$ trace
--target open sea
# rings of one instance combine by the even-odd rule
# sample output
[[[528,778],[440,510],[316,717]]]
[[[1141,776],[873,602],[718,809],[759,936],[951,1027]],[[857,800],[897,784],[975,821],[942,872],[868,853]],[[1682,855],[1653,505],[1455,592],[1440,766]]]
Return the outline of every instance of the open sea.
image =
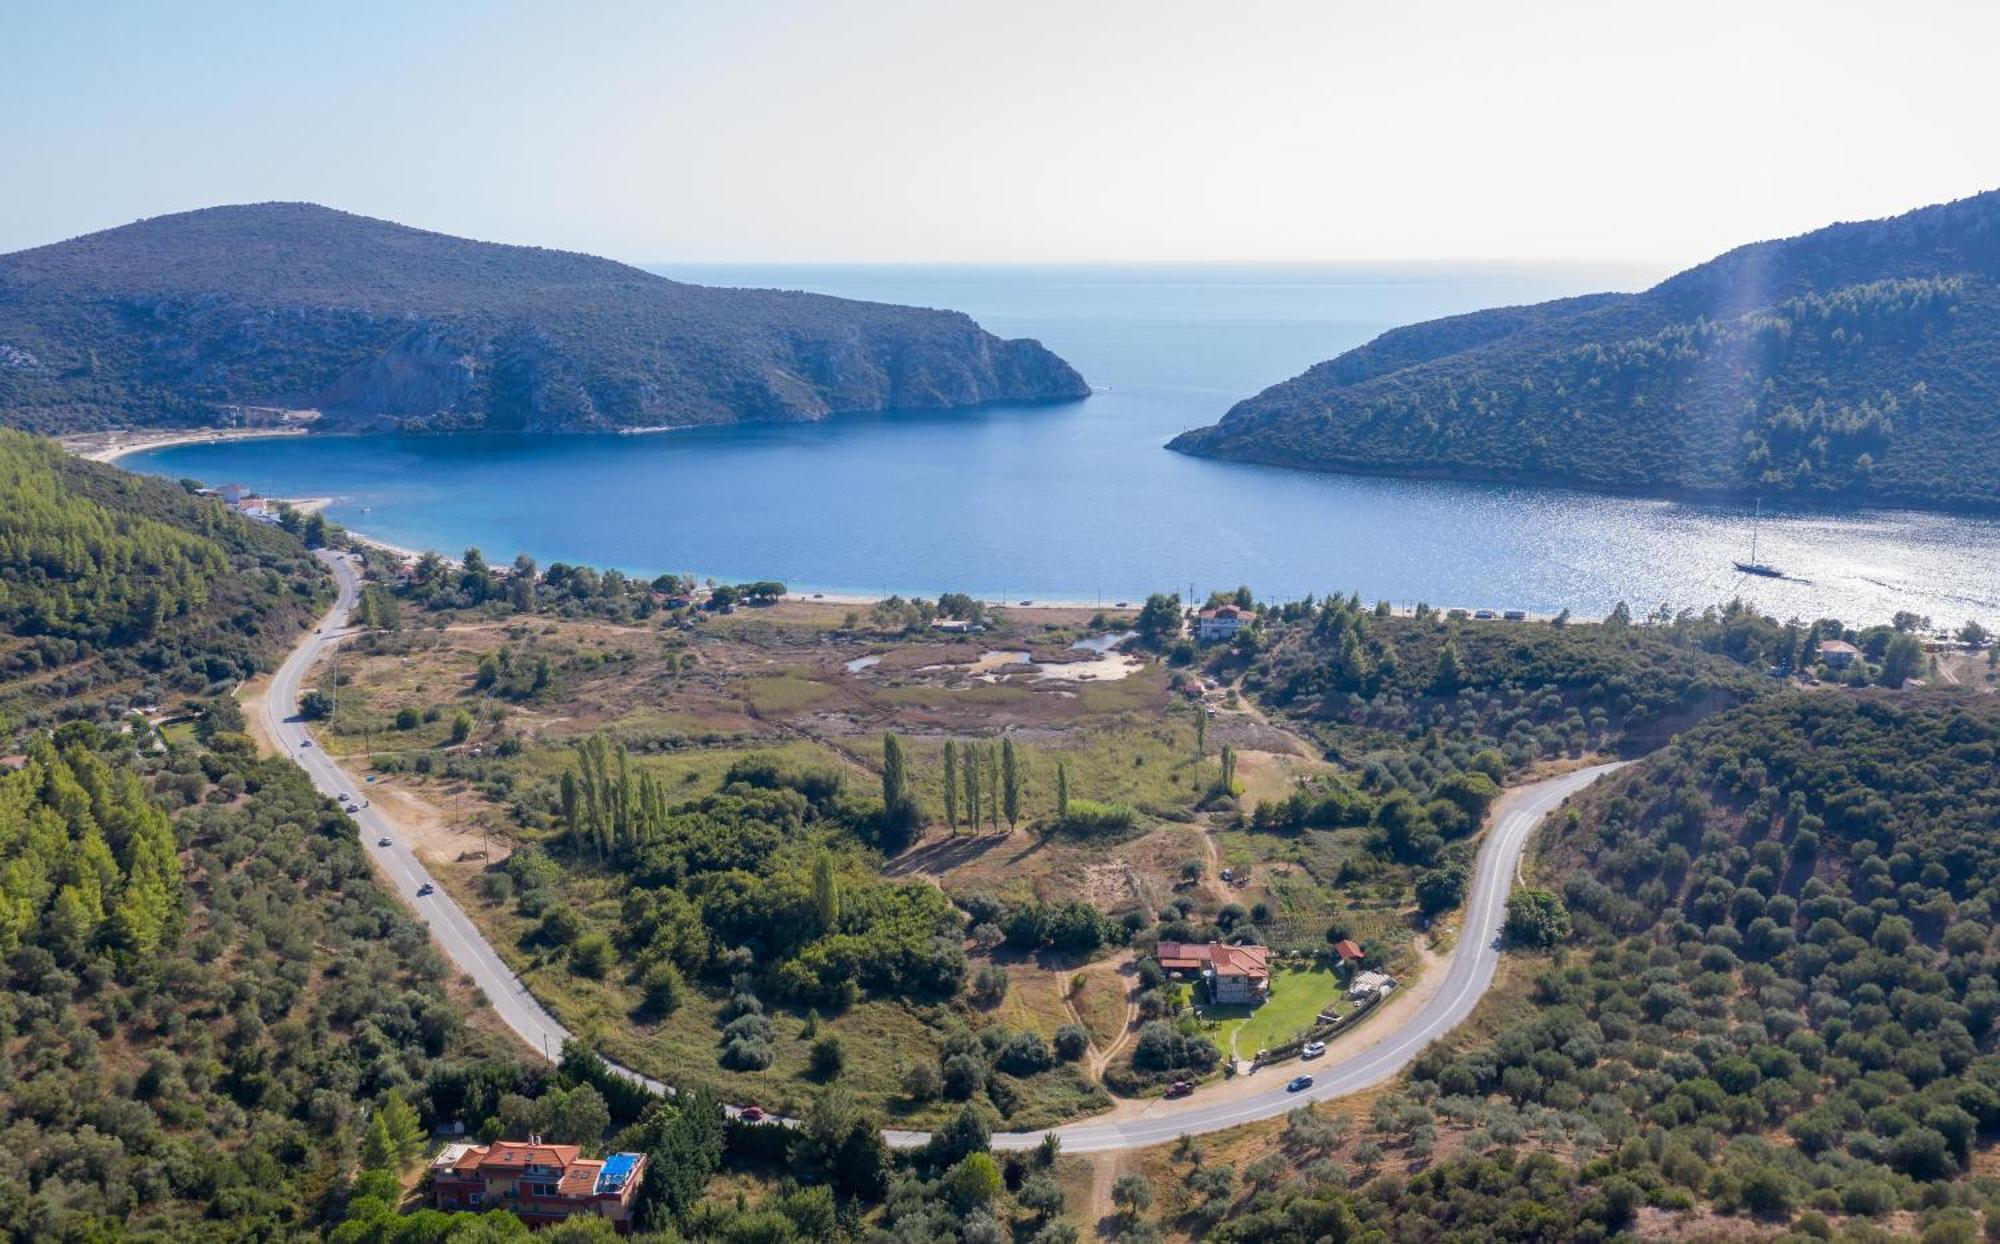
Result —
[[[1904,608],[1952,625],[1970,618],[2000,625],[2000,519],[1904,512],[1765,508],[1758,557],[1787,571],[1784,581],[1745,577],[1730,562],[1749,555],[1752,520],[1747,508],[1593,495],[1553,489],[1346,477],[1198,460],[1162,448],[1175,433],[1216,420],[1235,401],[1400,324],[1487,307],[1646,284],[1663,273],[1567,267],[1372,266],[674,266],[654,269],[693,283],[791,288],[966,311],[998,335],[1037,337],[1076,366],[1097,390],[1084,402],[614,436],[311,437],[175,447],[124,458],[132,470],[251,485],[273,496],[333,496],[329,518],[399,545],[614,566],[635,572],[687,571],[724,580],[775,578],[808,592],[934,595],[951,589],[1002,600],[1136,601],[1149,591],[1206,592],[1245,583],[1267,600],[1354,590],[1367,600],[1601,615],[1622,599],[1636,612],[1714,604],[1740,595],[1778,616],[1877,622]]]

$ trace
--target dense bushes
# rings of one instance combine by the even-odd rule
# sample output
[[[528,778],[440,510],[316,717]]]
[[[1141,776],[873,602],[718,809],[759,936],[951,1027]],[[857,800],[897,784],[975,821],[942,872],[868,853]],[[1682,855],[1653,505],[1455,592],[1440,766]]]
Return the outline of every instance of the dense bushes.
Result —
[[[907,999],[949,997],[962,985],[966,964],[959,942],[963,918],[933,886],[887,882],[874,875],[853,842],[876,808],[846,795],[838,774],[790,769],[765,758],[746,758],[731,769],[720,792],[690,801],[672,797],[627,751],[594,737],[579,748],[577,767],[563,777],[549,813],[564,832],[557,853],[571,867],[613,866],[624,887],[621,919],[608,932],[620,960],[636,964],[643,980],[658,983],[664,964],[689,977],[727,982],[746,962],[754,963],[761,993],[783,1002],[840,1007],[870,995]],[[564,943],[586,931],[580,924],[558,937],[547,930],[548,920],[575,923],[573,909],[553,898],[563,883],[564,867],[542,850],[518,851],[505,866],[523,913],[543,913],[543,940]],[[724,1041],[733,1067],[768,1066],[768,1037],[746,1032],[744,1041]],[[600,975],[612,968],[599,954],[587,965]]]

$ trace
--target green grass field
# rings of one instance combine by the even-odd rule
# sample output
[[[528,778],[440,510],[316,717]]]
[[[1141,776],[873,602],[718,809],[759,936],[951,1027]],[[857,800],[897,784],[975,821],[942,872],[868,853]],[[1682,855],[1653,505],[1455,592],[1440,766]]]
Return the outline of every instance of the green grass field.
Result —
[[[1310,1027],[1319,1011],[1343,996],[1343,984],[1337,975],[1327,966],[1295,967],[1280,965],[1272,969],[1272,984],[1269,999],[1254,1011],[1244,1007],[1203,1006],[1204,1015],[1216,1023],[1213,1038],[1226,1057],[1233,1037],[1237,1055],[1249,1059],[1259,1050],[1284,1044]]]

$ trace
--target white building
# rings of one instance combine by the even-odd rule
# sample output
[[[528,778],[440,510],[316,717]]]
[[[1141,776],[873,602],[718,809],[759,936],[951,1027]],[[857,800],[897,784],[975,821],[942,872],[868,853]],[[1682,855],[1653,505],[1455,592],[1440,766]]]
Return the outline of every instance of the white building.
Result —
[[[1198,615],[1196,632],[1198,640],[1203,643],[1227,641],[1235,636],[1238,631],[1251,624],[1255,618],[1254,612],[1232,604],[1227,604],[1211,609],[1203,609]]]

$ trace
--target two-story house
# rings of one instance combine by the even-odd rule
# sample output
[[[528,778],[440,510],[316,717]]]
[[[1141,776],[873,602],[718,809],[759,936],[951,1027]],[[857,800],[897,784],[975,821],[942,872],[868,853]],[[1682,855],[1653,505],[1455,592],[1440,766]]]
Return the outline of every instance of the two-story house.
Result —
[[[577,1145],[544,1145],[537,1136],[526,1142],[499,1141],[489,1145],[458,1143],[448,1145],[431,1166],[432,1191],[437,1208],[449,1212],[506,1209],[531,1227],[546,1226],[583,1213],[606,1218],[620,1234],[633,1231],[632,1210],[645,1172],[646,1154],[617,1153],[600,1160],[582,1159]]]

